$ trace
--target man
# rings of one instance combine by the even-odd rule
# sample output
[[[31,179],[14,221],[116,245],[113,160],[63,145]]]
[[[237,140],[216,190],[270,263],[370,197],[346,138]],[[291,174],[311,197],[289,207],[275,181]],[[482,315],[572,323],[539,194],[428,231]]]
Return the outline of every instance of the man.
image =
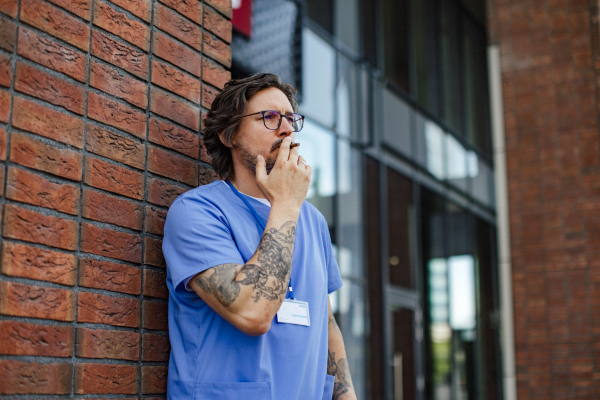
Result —
[[[226,180],[199,187],[178,197],[170,208],[166,221],[163,250],[167,264],[167,282],[169,290],[169,332],[172,350],[169,364],[168,399],[355,399],[342,337],[331,311],[328,294],[339,289],[342,283],[325,219],[311,204],[305,201],[311,177],[311,168],[291,143],[302,126],[304,117],[296,113],[295,89],[272,74],[257,74],[244,79],[230,81],[215,99],[205,121],[204,140],[215,171]]]

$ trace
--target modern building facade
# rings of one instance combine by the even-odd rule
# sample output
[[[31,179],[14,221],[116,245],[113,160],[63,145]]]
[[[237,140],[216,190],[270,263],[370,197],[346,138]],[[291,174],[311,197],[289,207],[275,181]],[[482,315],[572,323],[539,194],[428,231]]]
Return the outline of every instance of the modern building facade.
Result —
[[[440,0],[364,1],[295,1],[252,0],[252,33],[236,31],[236,10],[234,5],[234,34],[232,42],[233,77],[260,71],[274,72],[300,89],[300,111],[308,117],[303,130],[297,137],[302,153],[314,170],[308,199],[322,211],[329,224],[345,286],[330,299],[345,338],[350,365],[359,399],[503,399],[500,326],[495,187],[493,163],[487,29],[485,6],[481,1]]]

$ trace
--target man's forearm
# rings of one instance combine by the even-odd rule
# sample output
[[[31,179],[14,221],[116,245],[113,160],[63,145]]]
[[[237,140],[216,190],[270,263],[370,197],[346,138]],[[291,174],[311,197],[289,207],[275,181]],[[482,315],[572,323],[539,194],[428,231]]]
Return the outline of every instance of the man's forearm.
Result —
[[[341,332],[330,310],[329,321],[327,374],[335,376],[335,380],[332,400],[356,399],[356,396],[353,385]]]

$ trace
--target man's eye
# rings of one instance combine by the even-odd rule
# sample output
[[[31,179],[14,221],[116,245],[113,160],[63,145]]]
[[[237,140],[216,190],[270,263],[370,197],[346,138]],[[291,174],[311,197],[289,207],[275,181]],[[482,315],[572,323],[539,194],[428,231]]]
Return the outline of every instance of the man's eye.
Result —
[[[268,120],[272,120],[276,118],[276,116],[274,114],[270,113],[265,113],[264,116],[265,119]]]

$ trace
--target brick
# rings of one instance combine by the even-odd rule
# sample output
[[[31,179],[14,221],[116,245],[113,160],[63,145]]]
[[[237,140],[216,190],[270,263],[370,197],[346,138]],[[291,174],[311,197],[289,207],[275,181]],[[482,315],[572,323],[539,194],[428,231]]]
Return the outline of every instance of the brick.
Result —
[[[91,15],[91,0],[47,0],[52,3],[59,6],[80,17],[86,20],[86,21],[90,21]]]
[[[144,260],[144,264],[146,264],[158,267],[166,267],[166,263],[162,251],[162,240],[149,237],[145,237],[144,241],[145,243]]]
[[[126,105],[110,99],[104,96],[93,92],[89,92],[88,97],[88,117],[137,136],[141,138],[145,138],[146,128],[146,118],[145,113],[136,110]]]
[[[209,7],[204,7],[204,20],[203,22],[204,28],[208,30],[225,41],[226,43],[230,43],[232,39],[232,25],[230,21]]]
[[[24,27],[19,27],[17,50],[17,54],[53,70],[63,73],[79,81],[84,82],[86,74],[87,64],[86,57],[80,52],[65,46],[52,39],[42,36]]]
[[[165,362],[169,360],[170,354],[170,344],[168,336],[163,336],[155,334],[145,333],[142,336],[142,361],[153,362]]]
[[[169,207],[177,197],[188,190],[190,189],[175,185],[161,179],[148,177],[147,179],[148,193],[147,200],[152,203],[161,206]]]
[[[82,322],[120,326],[133,327],[135,328],[139,326],[139,300],[135,299],[109,296],[85,292],[79,292],[77,302],[77,322]]]
[[[145,146],[140,142],[123,136],[117,133],[112,132],[93,124],[88,124],[88,128],[86,138],[86,150],[93,153],[106,157],[135,168],[143,170],[145,161]]]
[[[3,236],[14,239],[43,244],[64,249],[73,250],[77,250],[78,228],[77,221],[46,215],[11,204],[6,204],[4,208],[3,231]]]
[[[146,232],[158,235],[164,235],[164,226],[166,218],[167,212],[166,210],[162,210],[155,207],[150,206],[146,206],[146,210],[145,221],[144,223]]]
[[[140,236],[97,227],[87,223],[82,223],[81,246],[82,251],[103,256],[114,258],[135,263],[141,263],[141,238]]]
[[[167,386],[167,378],[168,372],[167,367],[159,366],[142,366],[142,394],[165,394]]]
[[[109,32],[142,49],[148,52],[149,48],[150,29],[147,25],[129,17],[125,14],[117,11],[104,2],[96,1],[94,5],[93,23]]]
[[[130,365],[119,365],[95,364],[82,363],[75,366],[75,386],[74,390],[76,394],[136,394],[138,389],[139,381],[138,367]]]
[[[2,376],[2,380],[0,380],[0,394],[71,394],[72,366],[70,363],[52,363],[44,364],[6,359],[0,361],[0,376]]]
[[[218,176],[214,170],[200,166],[198,166],[199,176],[198,175],[199,182],[199,186],[205,185],[217,180],[221,179],[222,178]]]
[[[15,321],[4,320],[0,322],[0,341],[3,345],[0,348],[0,354],[8,355],[31,356],[62,357],[72,357],[73,353],[74,335],[74,327],[40,325]],[[158,353],[153,348],[153,354]]]
[[[198,167],[196,163],[192,161],[150,145],[148,159],[148,170],[152,172],[172,179],[178,181],[180,181],[192,186],[197,186],[198,180]]]
[[[93,28],[92,33],[92,40],[91,51],[92,55],[96,56],[143,79],[147,79],[148,75],[148,56],[132,47],[117,41],[97,30]]]
[[[108,223],[137,230],[141,230],[143,213],[142,206],[131,201],[88,189],[84,189],[82,203],[82,217]]]
[[[142,327],[146,329],[159,330],[164,330],[168,329],[168,321],[167,317],[168,307],[167,303],[160,303],[152,301],[145,300],[142,302],[143,316]]]
[[[9,87],[11,86],[12,78],[12,65],[10,57],[4,54],[0,54],[0,86]]]
[[[82,161],[82,154],[68,149],[60,149],[27,136],[13,131],[11,136],[10,151],[10,155],[9,160],[16,163],[65,178],[77,181],[81,180],[82,169],[81,165]]]
[[[183,100],[155,87],[151,87],[150,109],[151,111],[166,118],[170,119],[195,131],[199,131],[199,109],[198,107],[188,103]]]
[[[73,321],[75,312],[74,304],[75,302],[75,294],[68,290],[27,285],[9,282],[0,282],[0,314],[25,317],[49,319],[63,321]]]
[[[211,105],[218,93],[218,90],[209,86],[205,84],[203,85],[202,86],[202,98],[201,103],[202,107],[210,109]]]
[[[228,68],[231,66],[231,48],[227,44],[216,37],[207,32],[203,32],[203,53]]]
[[[114,96],[122,99],[133,105],[145,109],[148,103],[146,83],[141,81],[107,65],[92,60],[90,71],[90,85],[95,88],[101,90]]]
[[[47,107],[19,97],[14,97],[15,104],[12,121],[12,125],[17,128],[31,132],[67,144],[72,145],[78,148],[83,148],[84,121],[80,119],[51,109]]]
[[[70,44],[86,52],[89,46],[89,26],[59,9],[51,5],[40,0],[21,0],[20,20]]]
[[[53,182],[48,179],[31,172],[19,168],[9,167],[7,176],[6,193],[6,197],[12,200],[52,209],[74,215],[79,215],[79,203],[80,191],[79,187],[69,184],[61,184]]]
[[[144,179],[142,174],[92,157],[86,157],[85,164],[85,170],[84,183],[97,188],[102,189],[136,199],[141,200],[143,197],[143,191]]]
[[[61,107],[78,114],[83,115],[85,108],[85,88],[81,86],[71,83],[19,61],[16,66],[15,90],[40,99]],[[44,113],[41,117],[49,118],[52,113]],[[18,99],[14,101],[19,101],[23,102],[26,100]],[[43,107],[32,103],[31,104],[40,108]],[[49,121],[42,121],[42,124],[47,124]],[[80,121],[82,130],[83,127],[83,121]],[[82,133],[78,140],[82,140]],[[29,123],[31,123],[31,117],[29,117]],[[62,124],[64,121],[56,121]],[[58,120],[61,118],[52,118]]]
[[[1,12],[10,16],[14,18],[16,17],[18,9],[18,1],[16,0],[0,0],[0,12]]]
[[[171,149],[193,158],[197,158],[199,151],[199,137],[195,133],[179,127],[165,121],[161,121],[153,117],[150,120],[149,136],[148,139],[152,142]]]
[[[201,73],[201,54],[183,45],[176,42],[160,32],[154,32],[153,37],[153,43],[152,48],[153,54],[191,73],[196,76],[200,77]]]
[[[21,244],[4,241],[2,245],[2,260],[1,269],[2,273],[6,275],[46,281],[71,286],[75,285],[77,274],[77,261],[75,255],[39,248],[33,247]]]
[[[145,269],[144,272],[144,288],[143,292],[144,296],[154,297],[159,298],[167,299],[169,295],[168,289],[166,283],[166,273],[153,270]]]
[[[231,79],[231,74],[228,70],[206,58],[202,58],[202,80],[220,89],[222,89],[227,82]]]
[[[85,258],[80,259],[79,284],[81,286],[137,295],[141,294],[141,269],[130,266],[106,261]]]
[[[82,328],[78,328],[77,335],[77,346],[76,355],[83,358],[114,359],[119,359],[137,361],[139,356],[139,340],[140,334],[135,332],[94,329]]]
[[[194,22],[200,25],[202,24],[203,14],[203,8],[201,2],[198,0],[159,0],[164,4],[180,13]]]
[[[7,144],[8,142],[7,133],[5,129],[6,128],[0,127],[0,160],[6,160],[7,152]]]
[[[154,60],[153,59],[152,74],[152,83],[153,83],[186,98],[191,101],[198,103],[200,102],[201,84],[199,79],[178,70],[164,63]]]
[[[232,2],[228,0],[205,0],[207,4],[213,7],[228,18],[231,19],[232,17]]]
[[[10,110],[11,96],[9,92],[5,90],[0,90],[0,122],[7,123],[9,119],[10,115]]]
[[[154,25],[169,34],[190,46],[197,51],[201,51],[202,41],[202,33],[199,27],[193,23],[182,17],[168,8],[158,3],[157,2],[154,13]]]
[[[151,0],[109,0],[113,3],[128,11],[147,22],[150,22],[151,16]]]
[[[0,48],[12,53],[14,49],[16,40],[16,25],[13,21],[6,18],[0,15]],[[2,56],[3,58],[7,56]]]

